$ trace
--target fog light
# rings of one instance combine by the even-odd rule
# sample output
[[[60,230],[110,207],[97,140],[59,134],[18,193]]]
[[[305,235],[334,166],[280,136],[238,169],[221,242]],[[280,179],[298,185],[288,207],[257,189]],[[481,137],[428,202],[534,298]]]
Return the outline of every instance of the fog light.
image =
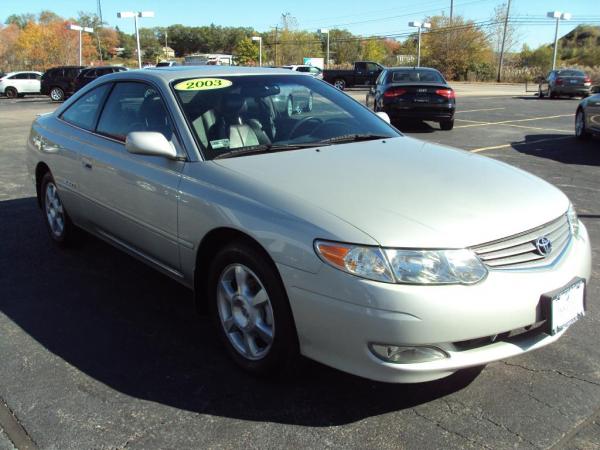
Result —
[[[449,355],[440,349],[433,347],[416,346],[416,347],[399,346],[382,344],[369,344],[370,350],[379,358],[386,362],[401,364],[422,363],[449,358]]]

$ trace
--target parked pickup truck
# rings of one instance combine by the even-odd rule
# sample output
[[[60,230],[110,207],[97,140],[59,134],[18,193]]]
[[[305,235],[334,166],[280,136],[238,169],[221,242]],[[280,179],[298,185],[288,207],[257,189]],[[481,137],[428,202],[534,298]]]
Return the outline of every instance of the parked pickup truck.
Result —
[[[384,67],[377,63],[369,61],[359,61],[354,63],[354,69],[348,70],[325,70],[323,73],[323,79],[339,89],[343,90],[347,87],[371,85],[375,84],[375,81],[384,68]]]

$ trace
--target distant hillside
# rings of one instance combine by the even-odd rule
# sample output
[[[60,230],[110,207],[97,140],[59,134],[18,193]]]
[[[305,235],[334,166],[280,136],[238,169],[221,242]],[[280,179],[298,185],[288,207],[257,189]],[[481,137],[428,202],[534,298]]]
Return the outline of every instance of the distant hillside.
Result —
[[[577,64],[585,66],[596,66],[600,65],[600,26],[580,25],[559,39],[559,51],[561,60],[573,64]]]

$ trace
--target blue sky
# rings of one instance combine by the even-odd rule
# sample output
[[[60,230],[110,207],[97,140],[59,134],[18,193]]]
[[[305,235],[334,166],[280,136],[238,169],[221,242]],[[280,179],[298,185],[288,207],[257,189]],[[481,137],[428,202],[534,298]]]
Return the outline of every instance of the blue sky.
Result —
[[[326,1],[318,0],[241,1],[237,0],[198,1],[194,2],[178,0],[102,0],[103,19],[113,26],[118,25],[123,31],[134,32],[132,19],[123,20],[117,19],[116,12],[122,10],[154,10],[156,18],[142,19],[142,26],[163,26],[179,23],[192,26],[214,24],[233,26],[251,26],[260,31],[266,31],[279,22],[281,14],[288,12],[297,19],[300,29],[315,30],[321,27],[338,27],[347,29],[356,34],[371,35],[404,33],[410,31],[407,23],[411,20],[419,20],[442,12],[449,13],[450,0],[399,0],[372,2],[361,0]],[[560,35],[565,34],[579,22],[594,19],[596,24],[600,24],[600,8],[597,0],[512,0],[511,16],[544,18],[547,11],[555,10],[572,12],[574,19],[570,22],[561,22]],[[64,17],[76,16],[78,11],[96,12],[97,0],[56,0],[52,3],[45,0],[0,0],[0,19],[3,23],[9,14],[36,13],[44,9],[49,9]],[[454,13],[476,21],[489,19],[494,9],[503,0],[454,0]],[[520,41],[533,47],[553,41],[554,23],[549,19],[538,24],[519,26]]]

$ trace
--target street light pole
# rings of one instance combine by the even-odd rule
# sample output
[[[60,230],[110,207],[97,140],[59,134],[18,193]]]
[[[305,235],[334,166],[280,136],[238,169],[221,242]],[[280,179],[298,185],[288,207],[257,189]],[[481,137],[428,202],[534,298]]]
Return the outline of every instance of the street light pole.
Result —
[[[421,35],[422,29],[427,29],[431,28],[431,23],[426,22],[422,22],[412,21],[408,23],[410,27],[417,27],[418,29],[418,40],[417,59],[417,63],[416,67],[420,67],[421,44]]]
[[[558,36],[559,20],[570,20],[572,16],[571,13],[562,13],[558,11],[547,12],[547,17],[551,18],[556,20],[555,29],[554,47],[553,54],[553,59],[552,70],[554,70],[556,66],[557,51],[558,43]]]
[[[329,29],[319,29],[319,33],[322,34],[327,34],[326,54],[326,58],[325,67],[329,69],[330,53],[330,33]]]
[[[253,36],[252,39],[252,41],[258,41],[259,43],[259,67],[262,67],[262,37],[260,36]]]
[[[136,12],[126,11],[124,12],[118,12],[117,15],[118,18],[129,18],[134,17],[134,23],[136,38],[137,50],[138,66],[140,69],[142,68],[141,55],[139,34],[138,27],[138,17],[143,18],[150,17],[148,18],[154,17],[154,11],[144,11]]]
[[[94,31],[92,28],[79,26],[80,25],[70,24],[68,28],[68,29],[76,31],[80,32],[79,33],[79,65],[82,66],[82,32],[86,32],[91,33]]]

